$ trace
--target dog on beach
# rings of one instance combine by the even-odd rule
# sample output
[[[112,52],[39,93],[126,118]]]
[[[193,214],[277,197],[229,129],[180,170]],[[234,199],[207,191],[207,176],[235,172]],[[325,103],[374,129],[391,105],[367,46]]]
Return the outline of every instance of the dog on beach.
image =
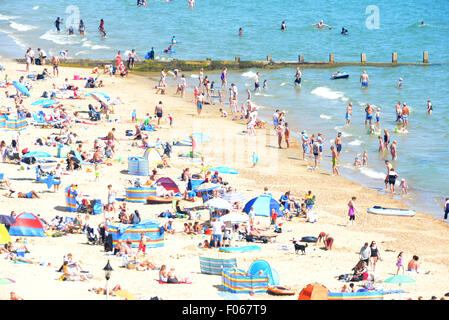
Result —
[[[306,253],[306,247],[308,247],[308,246],[307,242],[305,245],[299,244],[298,244],[296,240],[291,241],[293,242],[295,250],[295,254],[298,254],[300,250],[303,255],[307,254]]]

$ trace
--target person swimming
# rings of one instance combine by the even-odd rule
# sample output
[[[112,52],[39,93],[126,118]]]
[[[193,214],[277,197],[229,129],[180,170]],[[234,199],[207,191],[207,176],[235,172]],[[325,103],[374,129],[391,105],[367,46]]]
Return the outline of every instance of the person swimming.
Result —
[[[177,42],[176,38],[174,35],[171,40],[172,45],[173,44],[176,44]]]
[[[322,29],[324,27],[328,27],[329,30],[333,28],[332,27],[326,24],[325,25],[322,19],[320,22],[319,22],[311,25],[313,26],[317,26],[318,29]]]
[[[342,28],[341,34],[344,35],[348,35],[348,30],[343,27]]]

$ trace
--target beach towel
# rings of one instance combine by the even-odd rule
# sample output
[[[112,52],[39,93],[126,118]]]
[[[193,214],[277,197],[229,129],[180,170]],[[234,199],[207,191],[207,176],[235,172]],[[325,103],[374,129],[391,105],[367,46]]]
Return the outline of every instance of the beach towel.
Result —
[[[184,282],[172,283],[164,282],[160,280],[155,279],[157,280],[156,281],[160,284],[192,284],[192,282],[188,281],[190,282]]]

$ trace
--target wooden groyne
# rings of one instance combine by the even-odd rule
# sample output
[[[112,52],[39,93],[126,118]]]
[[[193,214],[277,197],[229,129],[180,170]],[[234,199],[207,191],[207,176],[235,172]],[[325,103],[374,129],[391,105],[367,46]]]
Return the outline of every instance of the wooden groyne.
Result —
[[[219,61],[210,59],[202,60],[180,60],[176,59],[152,60],[142,60],[136,61],[133,72],[159,72],[163,69],[171,70],[176,69],[188,72],[198,71],[202,68],[206,71],[218,71],[224,68],[241,70],[253,68],[260,69],[278,69],[286,67],[317,68],[336,68],[344,66],[359,66],[382,67],[417,66],[425,66],[438,65],[429,63],[429,56],[427,51],[423,52],[422,62],[399,62],[397,53],[393,51],[391,62],[368,62],[366,53],[361,53],[359,62],[340,62],[335,60],[335,55],[330,52],[328,61],[315,62],[311,61],[305,61],[303,55],[298,55],[298,61],[274,61],[271,56],[267,56],[266,60],[260,61],[242,61],[238,56],[232,61]],[[61,60],[61,66],[93,68],[97,66],[101,67],[108,64],[115,64],[115,60],[109,59],[69,59],[65,60]],[[24,59],[15,59],[20,63],[25,63]]]

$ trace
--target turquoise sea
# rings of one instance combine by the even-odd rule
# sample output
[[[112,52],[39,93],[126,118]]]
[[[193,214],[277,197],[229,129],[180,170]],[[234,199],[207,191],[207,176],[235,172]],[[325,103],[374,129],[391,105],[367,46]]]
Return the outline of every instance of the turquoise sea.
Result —
[[[254,73],[260,71],[262,80],[268,80],[268,90],[252,97],[265,117],[269,120],[275,108],[288,111],[288,124],[297,132],[305,128],[309,133],[322,131],[327,139],[323,150],[328,150],[338,131],[343,131],[344,143],[341,168],[344,175],[368,187],[382,189],[385,172],[383,157],[379,157],[377,138],[366,134],[364,108],[367,102],[382,108],[381,129],[388,128],[393,140],[397,140],[399,157],[394,166],[400,177],[406,179],[412,191],[405,200],[415,208],[432,213],[441,220],[443,198],[449,195],[449,131],[447,127],[449,119],[449,23],[447,19],[449,4],[447,0],[400,2],[379,0],[372,3],[364,1],[337,1],[331,0],[301,1],[291,0],[264,2],[255,0],[241,1],[196,0],[196,9],[188,9],[187,0],[159,1],[148,0],[149,6],[137,7],[135,0],[85,1],[17,1],[13,2],[0,0],[0,57],[22,57],[26,47],[44,48],[50,56],[68,48],[70,57],[87,58],[113,58],[118,50],[126,51],[135,48],[141,58],[154,45],[158,58],[233,60],[236,55],[243,60],[265,60],[269,54],[275,60],[297,61],[299,54],[303,54],[306,61],[326,61],[330,53],[334,53],[336,61],[359,61],[361,52],[366,53],[368,62],[390,62],[392,52],[397,52],[400,62],[421,62],[423,51],[429,51],[430,62],[438,64],[425,67],[417,66],[376,68],[346,67],[342,70],[350,74],[349,79],[333,81],[329,79],[333,69],[304,69],[302,87],[298,90],[293,87],[294,69],[267,70],[247,70],[240,73],[230,72],[230,80],[237,84],[243,101],[245,87],[253,88]],[[406,101],[411,110],[409,134],[394,134],[395,105],[398,100]],[[86,36],[68,36],[66,32],[57,33],[53,23],[58,16],[64,19],[61,29],[67,29],[69,22],[82,18],[86,25]],[[369,166],[362,169],[353,169],[352,163],[355,156],[367,149],[369,157]],[[367,71],[371,79],[370,88],[360,89],[359,77],[363,70]],[[173,35],[177,37],[176,53],[168,56],[161,52],[168,46]],[[350,101],[354,105],[351,125],[345,126],[345,108]],[[322,19],[334,28],[319,30],[310,25]],[[102,39],[97,30],[101,17],[105,22],[106,38]],[[435,110],[431,117],[426,115],[426,99],[431,99]],[[399,76],[405,80],[402,90],[396,87]],[[219,74],[210,73],[209,78],[219,83]],[[286,22],[288,31],[282,32],[280,27],[282,21]],[[349,30],[347,37],[340,34],[342,26]],[[243,27],[243,35],[239,38],[237,30]],[[197,81],[189,77],[192,86]]]

